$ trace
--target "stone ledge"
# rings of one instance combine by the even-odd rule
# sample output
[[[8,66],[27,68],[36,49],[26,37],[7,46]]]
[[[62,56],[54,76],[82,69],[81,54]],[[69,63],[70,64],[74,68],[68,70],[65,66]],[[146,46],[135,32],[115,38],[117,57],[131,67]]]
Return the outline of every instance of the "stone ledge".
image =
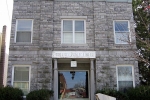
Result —
[[[60,16],[61,19],[87,19],[87,16]]]

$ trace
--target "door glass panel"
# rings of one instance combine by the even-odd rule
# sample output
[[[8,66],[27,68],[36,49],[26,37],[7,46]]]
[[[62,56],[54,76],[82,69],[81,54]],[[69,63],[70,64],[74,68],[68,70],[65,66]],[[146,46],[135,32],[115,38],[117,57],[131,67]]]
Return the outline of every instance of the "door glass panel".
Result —
[[[86,71],[59,71],[59,75],[58,88],[59,90],[58,91],[59,97],[58,95],[59,100],[86,100],[88,99],[85,99],[89,97],[88,88],[88,72]]]

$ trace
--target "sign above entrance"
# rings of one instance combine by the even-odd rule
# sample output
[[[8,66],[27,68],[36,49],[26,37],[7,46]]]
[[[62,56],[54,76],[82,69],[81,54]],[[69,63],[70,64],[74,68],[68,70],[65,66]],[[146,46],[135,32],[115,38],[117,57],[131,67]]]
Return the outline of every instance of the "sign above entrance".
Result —
[[[94,51],[53,51],[52,54],[52,58],[96,58],[96,52]]]
[[[71,67],[77,67],[77,61],[71,61]]]

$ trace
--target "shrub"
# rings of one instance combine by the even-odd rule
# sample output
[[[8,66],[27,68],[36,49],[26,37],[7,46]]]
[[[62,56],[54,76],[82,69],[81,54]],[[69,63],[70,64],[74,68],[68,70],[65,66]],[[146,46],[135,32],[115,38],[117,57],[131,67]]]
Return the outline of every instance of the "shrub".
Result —
[[[130,100],[149,100],[150,98],[150,86],[138,86],[140,87],[132,88],[127,90],[127,94]]]
[[[26,99],[29,100],[49,100],[52,95],[53,95],[53,91],[52,90],[44,89],[39,89],[41,90],[37,90],[31,91],[28,95],[27,93]]]
[[[96,93],[100,93],[114,97],[118,100],[129,100],[127,95],[125,93],[112,89],[104,89],[100,90],[97,90]]]
[[[11,87],[7,86],[8,87],[4,87],[0,88],[0,100],[23,100],[23,96],[22,98],[23,94],[23,93],[21,89]]]

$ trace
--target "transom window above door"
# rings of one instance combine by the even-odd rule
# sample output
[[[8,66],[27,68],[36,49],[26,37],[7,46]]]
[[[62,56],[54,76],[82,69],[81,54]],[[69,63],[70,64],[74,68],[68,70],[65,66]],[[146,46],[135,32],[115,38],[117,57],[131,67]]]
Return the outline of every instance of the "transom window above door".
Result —
[[[61,34],[62,38],[62,43],[71,44],[85,44],[85,40],[86,42],[85,37],[85,20],[62,20],[62,36]]]

